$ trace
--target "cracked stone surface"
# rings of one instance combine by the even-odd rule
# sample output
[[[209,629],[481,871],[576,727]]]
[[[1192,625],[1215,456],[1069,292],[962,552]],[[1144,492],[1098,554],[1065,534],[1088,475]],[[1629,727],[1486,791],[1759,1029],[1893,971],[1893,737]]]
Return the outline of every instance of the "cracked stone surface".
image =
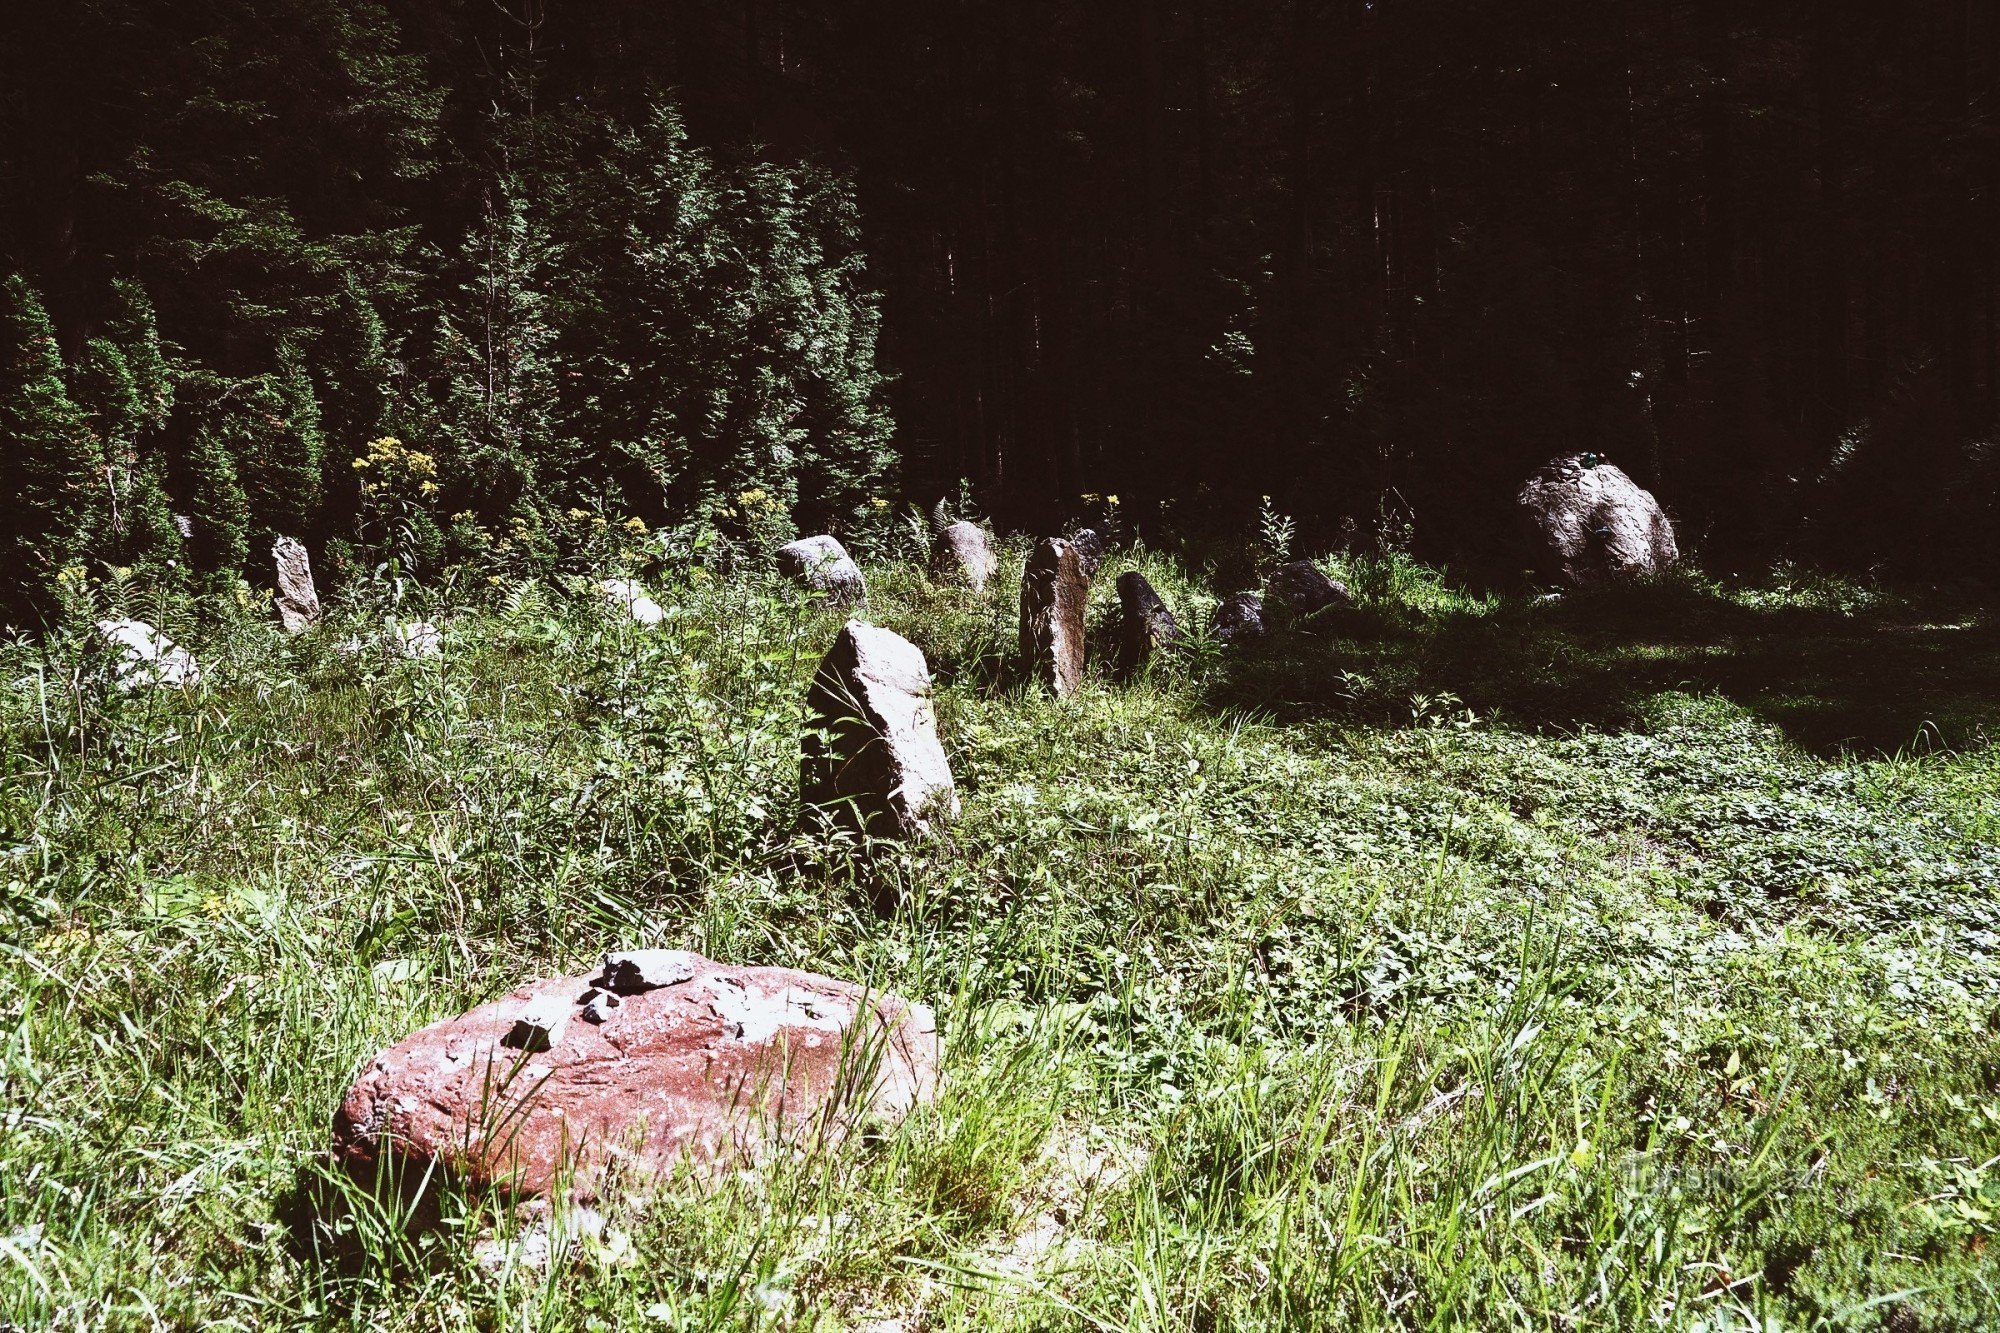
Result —
[[[586,1203],[619,1186],[643,1187],[685,1164],[697,1172],[753,1164],[781,1146],[836,1145],[862,1125],[891,1125],[936,1095],[939,1053],[935,1019],[926,1007],[847,982],[786,968],[732,967],[678,951],[654,950],[608,957],[636,963],[639,978],[689,973],[679,980],[621,995],[610,995],[604,972],[535,981],[500,999],[421,1030],[372,1058],[361,1070],[334,1117],[333,1151],[359,1180],[373,1181],[378,1163],[390,1157],[417,1174],[434,1163],[476,1187],[492,1187],[518,1199],[546,1196],[558,1188]]]

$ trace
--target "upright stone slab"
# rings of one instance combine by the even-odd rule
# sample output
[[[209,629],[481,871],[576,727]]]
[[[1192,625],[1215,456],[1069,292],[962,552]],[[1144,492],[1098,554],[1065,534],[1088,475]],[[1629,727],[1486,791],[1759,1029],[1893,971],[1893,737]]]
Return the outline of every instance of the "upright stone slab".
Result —
[[[1130,678],[1144,668],[1156,649],[1173,647],[1182,641],[1182,634],[1170,610],[1142,574],[1135,570],[1120,575],[1116,584],[1120,602],[1119,654],[1117,667],[1120,678]]]
[[[1211,637],[1223,643],[1232,643],[1262,637],[1266,632],[1262,598],[1255,592],[1243,591],[1231,595],[1219,603],[1209,620],[1209,632]]]
[[[1516,496],[1527,543],[1540,573],[1568,587],[1579,588],[1658,574],[1678,561],[1679,553],[1673,528],[1655,497],[1621,470],[1593,453],[1556,458],[1532,475]]]
[[[1038,544],[1027,563],[1022,580],[1019,637],[1021,655],[1030,673],[1060,696],[1072,695],[1081,685],[1085,656],[1085,628],[1089,583],[1080,554],[1068,539],[1048,538]]]
[[[285,632],[295,635],[305,632],[319,622],[322,612],[311,572],[308,553],[303,544],[290,537],[279,537],[272,548],[276,576],[277,592],[276,603]]]
[[[934,576],[942,580],[962,581],[976,593],[983,593],[988,582],[997,570],[998,560],[986,531],[971,522],[959,521],[949,525],[938,534],[933,544],[932,569]]]
[[[1352,597],[1344,586],[1330,579],[1310,561],[1301,560],[1285,565],[1274,571],[1267,580],[1266,593],[1269,599],[1277,603],[1296,620],[1314,615],[1331,607],[1352,605]]]
[[[871,987],[784,968],[728,966],[679,950],[610,955],[597,972],[532,982],[500,999],[420,1030],[372,1058],[353,1083],[333,1119],[334,1156],[364,1185],[372,1185],[386,1166],[412,1182],[432,1170],[527,1201],[552,1195],[560,1186],[577,1202],[599,1200],[615,1187],[643,1190],[685,1167],[707,1172],[756,1164],[776,1149],[833,1147],[865,1124],[893,1124],[936,1094],[939,1056],[935,1019],[928,1009]]]
[[[866,584],[860,569],[837,540],[826,534],[798,540],[781,547],[776,555],[780,572],[800,585],[817,593],[831,605],[843,607],[856,605],[866,600]]]
[[[959,803],[949,766],[937,733],[930,675],[921,650],[888,629],[850,619],[819,666],[808,699],[812,723],[802,742],[801,793],[806,805],[826,809],[847,827],[881,836],[928,835],[937,819],[957,816]]]

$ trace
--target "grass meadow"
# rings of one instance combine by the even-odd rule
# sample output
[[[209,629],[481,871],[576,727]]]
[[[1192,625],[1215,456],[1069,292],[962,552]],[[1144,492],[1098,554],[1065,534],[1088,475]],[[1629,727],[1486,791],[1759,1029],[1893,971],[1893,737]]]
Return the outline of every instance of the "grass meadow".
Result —
[[[1201,640],[1128,686],[1102,675],[1060,702],[1015,679],[1016,548],[987,599],[933,583],[914,562],[874,566],[868,615],[926,651],[965,812],[935,843],[864,846],[798,827],[797,764],[805,685],[839,622],[768,582],[693,568],[648,576],[669,619],[653,630],[618,619],[580,581],[508,581],[467,596],[390,590],[288,640],[259,598],[170,600],[111,584],[82,613],[137,613],[195,650],[207,674],[193,689],[109,689],[80,629],[0,648],[0,1324],[24,1328],[1083,1330],[1463,1328],[1976,1329],[2000,1322],[2000,626],[1970,603],[1784,574],[1731,583],[1692,574],[1606,598],[1474,593],[1404,558],[1334,561],[1361,601],[1355,612],[1231,651]],[[483,1243],[517,1226],[488,1199],[445,1192],[444,1223],[421,1228],[332,1175],[323,1156],[335,1104],[363,1059],[417,1027],[616,947],[646,944],[878,983],[938,1008],[948,1080],[938,1104],[869,1143],[557,1226],[544,1250]],[[1115,573],[1139,567],[1192,627],[1215,601],[1205,571],[1146,551],[1114,553],[1093,594],[1106,662]],[[436,659],[338,651],[396,613],[443,625]]]

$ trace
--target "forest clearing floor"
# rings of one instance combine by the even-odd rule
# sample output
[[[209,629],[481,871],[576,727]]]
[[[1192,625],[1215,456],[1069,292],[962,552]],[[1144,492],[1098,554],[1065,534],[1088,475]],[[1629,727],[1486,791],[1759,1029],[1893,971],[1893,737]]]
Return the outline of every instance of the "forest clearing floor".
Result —
[[[449,616],[437,659],[339,654],[356,620],[287,640],[259,604],[136,606],[202,659],[200,686],[116,693],[91,680],[79,634],[0,656],[0,1326],[72,1328],[1137,1329],[1444,1327],[1981,1328],[2000,1315],[2000,624],[1975,606],[1805,578],[1728,584],[1692,575],[1611,597],[1476,596],[1403,559],[1340,563],[1361,604],[1332,622],[1232,650],[1201,642],[1130,687],[1097,677],[1068,701],[1011,682],[1018,548],[984,601],[902,564],[871,569],[873,619],[925,649],[965,813],[936,843],[858,848],[794,828],[804,686],[839,622],[766,583],[691,575],[653,580],[668,620],[649,631],[553,584],[512,584]],[[611,1212],[601,1234],[562,1218],[545,1262],[480,1240],[513,1224],[488,1200],[446,1192],[447,1224],[419,1231],[337,1183],[324,1160],[333,1108],[360,1063],[385,1044],[534,977],[583,970],[607,947],[665,945],[877,983],[937,1007],[947,1055],[941,1100],[874,1142]],[[1113,615],[1112,574],[1141,567],[1188,627],[1203,624],[1213,594],[1170,559],[1109,561],[1092,611]]]

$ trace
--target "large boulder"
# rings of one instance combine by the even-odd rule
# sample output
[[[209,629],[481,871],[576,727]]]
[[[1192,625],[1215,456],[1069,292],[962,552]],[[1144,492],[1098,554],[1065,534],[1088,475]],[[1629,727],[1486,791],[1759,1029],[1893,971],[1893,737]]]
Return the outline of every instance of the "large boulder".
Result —
[[[202,674],[193,655],[146,622],[134,619],[95,621],[95,629],[101,646],[109,656],[113,682],[121,692],[148,685],[183,687],[197,683]]]
[[[1300,560],[1281,566],[1269,575],[1266,585],[1266,597],[1281,607],[1295,620],[1313,616],[1331,607],[1352,605],[1352,597],[1346,588],[1328,577],[1310,561]]]
[[[987,531],[973,523],[960,521],[949,525],[939,532],[933,543],[932,558],[932,574],[940,579],[962,581],[976,593],[982,593],[999,565]]]
[[[892,631],[850,619],[819,666],[807,701],[812,719],[802,744],[801,791],[805,804],[830,810],[846,826],[884,836],[928,834],[935,819],[954,817],[960,809],[954,781],[936,729],[930,673],[921,650]]]
[[[1124,678],[1130,678],[1144,668],[1156,649],[1173,647],[1181,643],[1183,636],[1171,611],[1143,575],[1135,570],[1119,575],[1116,585],[1120,603],[1118,674]]]
[[[1266,632],[1262,598],[1255,592],[1243,591],[1232,594],[1221,601],[1209,619],[1209,635],[1220,642],[1229,643],[1262,637]]]
[[[322,613],[311,571],[308,553],[304,545],[291,537],[279,537],[272,548],[276,577],[277,592],[276,603],[284,630],[289,634],[299,634],[317,625]]]
[[[895,1123],[936,1094],[939,1055],[935,1021],[928,1008],[848,982],[784,968],[732,967],[678,950],[609,955],[595,973],[531,982],[505,997],[420,1030],[367,1062],[333,1119],[334,1154],[358,1179],[371,1180],[387,1165],[408,1181],[435,1167],[475,1187],[493,1187],[518,1199],[549,1195],[560,1183],[579,1202],[601,1198],[615,1186],[640,1188],[685,1166],[697,1170],[753,1165],[780,1147],[829,1148],[865,1125]]]
[[[432,622],[425,620],[392,623],[384,634],[384,643],[395,654],[408,659],[434,658],[442,653],[443,639],[441,630]]]
[[[634,621],[643,626],[656,626],[667,618],[664,609],[649,596],[637,579],[613,578],[600,581],[599,590],[615,607],[620,608]]]
[[[1559,457],[1539,469],[1522,485],[1517,502],[1540,573],[1569,587],[1582,587],[1657,574],[1678,561],[1679,553],[1673,528],[1655,497],[1618,468],[1592,453]]]
[[[829,604],[842,607],[855,605],[866,600],[866,584],[860,569],[837,540],[831,536],[821,535],[801,539],[781,547],[777,553],[777,561],[780,572],[800,585],[821,595]]]
[[[1090,582],[1077,549],[1066,539],[1050,538],[1040,542],[1028,560],[1022,579],[1019,633],[1020,652],[1029,672],[1060,696],[1070,695],[1081,685],[1085,653],[1085,623]]]

